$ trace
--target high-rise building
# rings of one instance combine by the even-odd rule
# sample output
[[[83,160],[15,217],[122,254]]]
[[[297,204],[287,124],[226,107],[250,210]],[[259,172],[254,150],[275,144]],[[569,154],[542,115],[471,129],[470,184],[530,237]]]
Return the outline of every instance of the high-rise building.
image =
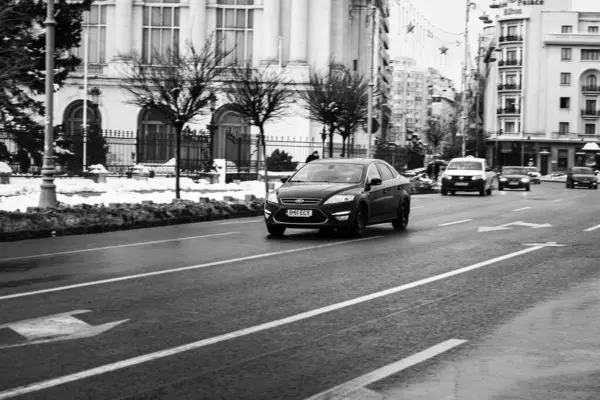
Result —
[[[120,0],[116,1],[96,0],[85,17],[84,28],[89,31],[89,88],[96,96],[98,107],[88,107],[88,116],[100,124],[102,129],[170,134],[173,130],[158,113],[125,103],[126,95],[119,85],[122,81],[122,62],[134,53],[141,54],[151,67],[154,51],[161,53],[173,48],[184,50],[188,42],[200,49],[213,33],[226,50],[234,49],[232,56],[241,64],[258,66],[266,62],[275,62],[299,85],[306,84],[309,72],[328,69],[330,60],[366,75],[370,72],[370,57],[373,53],[376,80],[375,117],[379,118],[382,127],[379,132],[385,131],[390,112],[386,111],[389,80],[388,55],[389,44],[387,39],[389,11],[388,0]],[[81,130],[84,103],[83,82],[83,68],[79,68],[55,95],[55,121],[72,130]],[[268,135],[320,140],[321,126],[310,121],[303,107],[297,105],[290,116],[268,125]],[[228,158],[225,138],[232,134],[241,135],[251,131],[246,121],[227,109],[226,96],[219,96],[216,108],[216,139],[215,158]],[[366,145],[367,139],[365,132],[361,131],[355,134],[355,144]],[[208,115],[190,128],[204,128],[209,121]],[[81,47],[75,50],[83,58],[83,42]],[[126,165],[131,159],[115,160]],[[163,162],[174,156],[165,153]],[[371,29],[374,16],[375,29]],[[372,31],[376,36],[371,40]]]
[[[544,173],[563,171],[572,166],[586,162],[581,150],[586,143],[600,141],[599,121],[600,117],[600,34],[600,13],[570,11],[570,0],[507,1],[500,5],[495,34],[486,56],[498,60],[486,65],[488,70],[485,99],[485,131],[489,136],[487,154],[490,162],[499,165],[515,165],[528,164],[531,160]]]

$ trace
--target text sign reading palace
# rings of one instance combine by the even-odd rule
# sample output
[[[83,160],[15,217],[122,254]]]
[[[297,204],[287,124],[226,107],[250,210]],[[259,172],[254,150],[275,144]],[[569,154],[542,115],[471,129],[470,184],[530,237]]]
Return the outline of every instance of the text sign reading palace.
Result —
[[[501,7],[504,7],[504,15],[511,15],[522,14],[523,10],[519,8],[507,8],[505,7],[514,6],[520,7],[525,6],[544,6],[544,0],[509,0],[501,5]]]

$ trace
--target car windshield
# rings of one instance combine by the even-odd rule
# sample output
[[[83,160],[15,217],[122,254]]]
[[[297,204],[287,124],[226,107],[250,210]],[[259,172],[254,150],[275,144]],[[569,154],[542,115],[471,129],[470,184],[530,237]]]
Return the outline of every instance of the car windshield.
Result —
[[[531,172],[538,172],[537,168],[535,167],[525,167],[526,171]]]
[[[579,167],[577,168],[573,168],[572,171],[573,174],[586,175],[594,175],[594,173],[592,169],[590,168],[583,167]]]
[[[482,169],[482,165],[480,162],[466,161],[454,161],[449,164],[446,168],[446,170],[472,170],[481,171]]]
[[[363,168],[363,164],[337,163],[318,163],[313,161],[313,162],[307,164],[298,171],[288,182],[318,182],[341,183],[358,183],[361,179]]]
[[[505,168],[501,171],[506,175],[527,175],[528,171],[528,169],[526,168]]]

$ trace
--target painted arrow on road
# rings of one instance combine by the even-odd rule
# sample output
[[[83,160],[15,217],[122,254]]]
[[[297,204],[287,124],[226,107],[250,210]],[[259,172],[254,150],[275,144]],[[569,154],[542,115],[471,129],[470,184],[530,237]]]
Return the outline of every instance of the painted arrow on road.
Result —
[[[75,310],[75,311],[26,320],[0,325],[0,329],[10,329],[24,337],[26,341],[15,344],[5,345],[0,344],[0,349],[4,349],[39,344],[93,337],[111,329],[129,320],[127,319],[96,326],[91,325],[73,316],[75,315],[90,312],[90,310]]]
[[[527,227],[535,229],[542,228],[552,227],[552,225],[547,223],[545,224],[541,224],[529,223],[521,221],[513,222],[493,227],[489,227],[483,226],[478,228],[478,233],[483,232],[499,231],[504,230],[509,230],[513,226],[518,226]]]

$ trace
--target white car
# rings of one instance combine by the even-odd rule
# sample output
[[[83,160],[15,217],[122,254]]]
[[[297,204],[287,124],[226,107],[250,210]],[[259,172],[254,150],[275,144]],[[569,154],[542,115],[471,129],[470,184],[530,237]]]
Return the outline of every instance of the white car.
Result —
[[[458,158],[452,159],[445,169],[441,181],[441,195],[453,194],[459,191],[466,192],[479,192],[480,196],[491,195],[494,188],[494,183],[496,175],[488,166],[485,159],[468,156],[464,158]]]

